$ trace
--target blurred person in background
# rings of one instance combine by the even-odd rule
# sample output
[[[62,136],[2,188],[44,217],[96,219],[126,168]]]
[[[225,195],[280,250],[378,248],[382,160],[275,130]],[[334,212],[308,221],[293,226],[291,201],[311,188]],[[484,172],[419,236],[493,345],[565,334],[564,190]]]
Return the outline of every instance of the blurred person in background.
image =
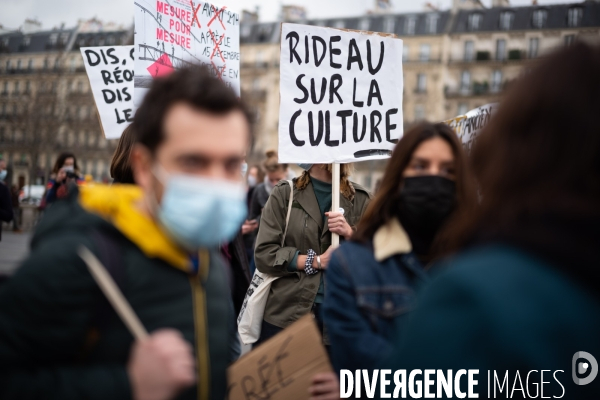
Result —
[[[250,261],[251,274],[254,274],[255,267],[254,256],[254,250],[258,228],[262,211],[273,189],[278,182],[287,178],[288,172],[288,164],[279,164],[278,159],[278,152],[271,150],[266,152],[266,157],[262,164],[263,180],[255,186],[250,202],[248,218],[242,228],[245,238],[246,247],[250,257]]]
[[[80,180],[80,172],[76,157],[73,153],[66,152],[59,155],[52,170],[51,180],[48,181],[46,194],[40,207],[43,209],[54,202],[58,198],[66,197],[69,184],[76,183]]]
[[[119,140],[110,165],[110,173],[114,183],[123,184],[135,184],[132,167],[131,166],[131,153],[134,147],[136,137],[131,124],[123,131],[123,132]]]
[[[256,230],[258,227],[258,221],[247,219],[242,226],[241,230],[243,237],[248,263],[251,269],[251,274],[254,274],[254,262],[253,258],[254,254],[254,245],[256,237]],[[259,181],[260,183],[264,179],[264,175],[258,165],[253,165],[248,167],[246,178],[247,186],[248,184],[247,199],[247,203],[248,209],[250,209],[252,198]]]
[[[266,152],[266,158],[261,165],[265,175],[263,181],[256,186],[251,201],[249,211],[249,219],[256,222],[256,230],[258,227],[258,222],[263,209],[274,187],[282,180],[287,179],[288,173],[288,164],[280,164],[278,160],[278,153],[273,150]]]
[[[6,168],[6,163],[4,159],[0,159],[0,183],[2,183],[6,184],[7,172],[8,172]]]
[[[261,176],[261,171],[259,166],[257,165],[253,165],[248,167],[247,175],[246,180],[247,178],[247,183],[250,190],[249,193],[251,193],[258,183],[262,181]]]
[[[324,304],[324,320],[330,337],[332,362],[335,370],[375,369],[393,351],[396,331],[414,306],[417,286],[427,281],[424,266],[434,258],[435,252],[432,246],[438,233],[455,210],[461,207],[472,207],[476,202],[476,194],[467,162],[460,142],[453,130],[445,124],[422,123],[406,132],[395,148],[382,179],[380,189],[364,215],[352,240],[346,242],[332,255],[326,276],[326,292]]]
[[[0,182],[0,242],[2,237],[2,222],[10,222],[13,218],[13,211],[11,195],[10,191],[2,179]],[[6,174],[2,174],[2,171],[6,171],[4,161],[0,159],[0,168],[5,168],[0,171],[0,177],[6,177]]]
[[[13,184],[11,187],[11,200],[13,211],[13,232],[20,232],[20,222],[21,218],[20,211],[20,206],[19,197],[20,191],[17,185]]]
[[[226,394],[226,368],[230,361],[229,332],[235,330],[226,268],[218,247],[233,237],[246,216],[245,187],[239,170],[250,142],[249,114],[234,92],[204,68],[190,67],[154,80],[133,121],[136,141],[131,157],[135,185],[83,186],[70,192],[68,198],[53,205],[36,229],[29,257],[0,291],[0,387],[1,399],[83,399],[223,399]],[[80,246],[85,246],[96,255],[119,286],[150,335],[146,340],[136,341],[108,303],[78,254]]]
[[[544,397],[583,399],[597,398],[600,393],[600,379],[585,385],[575,385],[571,373],[580,377],[586,363],[589,378],[595,363],[577,357],[580,350],[600,358],[600,268],[600,125],[597,118],[600,104],[600,49],[580,42],[540,59],[529,72],[511,85],[497,113],[477,139],[473,152],[473,169],[481,186],[481,207],[458,220],[446,242],[450,250],[463,249],[440,266],[440,273],[423,292],[417,308],[409,317],[400,349],[393,357],[394,368],[471,369],[509,371],[509,386],[519,370],[524,383],[527,374],[528,393],[537,396],[530,382],[540,383],[540,370],[552,371],[542,376]],[[485,393],[485,373],[479,375],[481,396]]]

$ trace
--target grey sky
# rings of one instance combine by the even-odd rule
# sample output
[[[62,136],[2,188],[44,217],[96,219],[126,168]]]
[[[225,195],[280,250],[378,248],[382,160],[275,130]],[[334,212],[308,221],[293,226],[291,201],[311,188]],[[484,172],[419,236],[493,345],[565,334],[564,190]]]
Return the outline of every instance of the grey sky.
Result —
[[[73,27],[79,18],[84,18],[88,19],[95,16],[104,21],[128,25],[133,22],[133,1],[125,0],[2,0],[2,11],[0,17],[0,24],[7,28],[18,28],[26,18],[36,18],[41,21],[44,29],[50,29],[64,22],[67,27]],[[361,15],[373,6],[375,0],[225,0],[214,0],[213,4],[226,5],[231,9],[238,12],[245,8],[251,10],[259,5],[261,21],[272,21],[277,18],[281,4],[302,4],[307,8],[309,18],[323,18]],[[421,11],[425,2],[420,0],[392,0],[395,11],[400,12]],[[439,5],[443,9],[449,8],[452,0],[431,0],[431,3]],[[539,0],[539,4],[571,3],[576,1],[570,0]],[[522,6],[531,4],[531,0],[512,0],[511,5]],[[482,0],[487,5],[491,5],[491,0]]]

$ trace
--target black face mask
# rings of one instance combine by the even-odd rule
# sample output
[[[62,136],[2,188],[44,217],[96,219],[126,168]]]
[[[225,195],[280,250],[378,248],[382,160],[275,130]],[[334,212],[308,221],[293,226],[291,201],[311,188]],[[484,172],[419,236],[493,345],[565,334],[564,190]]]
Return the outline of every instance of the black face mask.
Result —
[[[398,209],[398,214],[400,221],[406,230],[413,244],[414,249],[417,254],[427,254],[434,238],[439,229],[455,208],[456,200],[456,186],[454,181],[437,175],[427,175],[429,176],[410,177],[404,179],[404,186],[401,191]]]

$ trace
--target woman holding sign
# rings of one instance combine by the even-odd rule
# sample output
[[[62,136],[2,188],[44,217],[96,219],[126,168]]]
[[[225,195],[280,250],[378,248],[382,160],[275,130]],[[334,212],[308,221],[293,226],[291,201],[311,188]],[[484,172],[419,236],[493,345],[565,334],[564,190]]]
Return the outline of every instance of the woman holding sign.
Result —
[[[324,316],[331,341],[331,357],[335,369],[376,369],[391,352],[396,329],[413,306],[416,286],[427,280],[424,266],[434,258],[434,243],[451,215],[460,209],[468,209],[475,204],[475,193],[463,149],[455,133],[447,125],[423,123],[405,133],[397,145],[389,162],[378,193],[360,223],[352,241],[341,246],[331,259],[327,276],[327,293],[324,305]]]
[[[362,187],[349,181],[350,165],[341,165],[340,182],[340,206],[343,210],[330,211],[332,202],[332,180],[331,165],[303,164],[304,172],[300,177],[293,180],[293,201],[283,247],[281,243],[286,229],[286,219],[291,191],[290,185],[285,181],[281,181],[274,187],[262,213],[255,251],[256,266],[258,271],[280,277],[271,284],[264,313],[260,338],[257,345],[268,339],[304,315],[314,312],[322,332],[321,306],[324,296],[323,273],[328,267],[332,251],[331,244],[331,233],[339,233],[341,241],[350,239],[370,200],[369,193]],[[328,343],[326,334],[323,342]]]

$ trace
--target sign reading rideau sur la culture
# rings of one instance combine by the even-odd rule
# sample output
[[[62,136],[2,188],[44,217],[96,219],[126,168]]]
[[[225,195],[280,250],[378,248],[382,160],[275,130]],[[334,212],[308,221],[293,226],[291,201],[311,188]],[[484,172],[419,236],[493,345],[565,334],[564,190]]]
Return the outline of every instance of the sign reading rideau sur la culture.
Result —
[[[213,74],[231,87],[240,96],[240,77],[239,73],[240,63],[239,15],[228,10],[227,6],[219,7],[206,2],[191,0],[134,0],[135,22],[135,81],[134,102],[136,107],[140,106],[153,78],[168,74],[174,70],[190,64],[197,64],[207,66]]]
[[[403,132],[402,101],[403,84],[402,65],[402,41],[393,35],[283,23],[281,37],[280,84],[279,162],[300,163],[343,163],[388,158]]]
[[[107,139],[119,138],[124,130],[133,120],[134,111],[133,102],[133,83],[134,71],[133,46],[106,46],[104,47],[84,47],[80,49],[104,133]]]

